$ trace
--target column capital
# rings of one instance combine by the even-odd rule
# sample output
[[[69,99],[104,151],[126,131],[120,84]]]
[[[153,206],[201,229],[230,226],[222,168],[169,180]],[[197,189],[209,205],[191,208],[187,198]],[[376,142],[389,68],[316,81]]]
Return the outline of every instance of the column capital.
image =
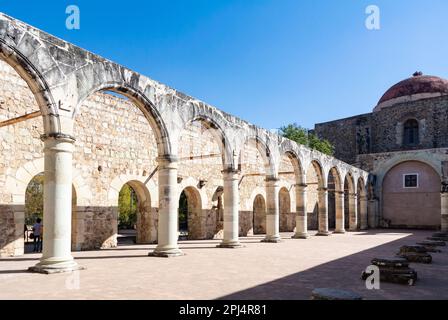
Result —
[[[238,180],[240,175],[241,171],[232,169],[224,169],[226,170],[222,170],[221,172],[223,175],[224,180]]]
[[[307,184],[303,184],[304,183],[300,184],[295,184],[295,187],[300,191],[306,191],[308,185]]]
[[[228,168],[223,170],[222,169],[221,173],[226,174],[240,174],[241,172],[241,170],[236,169],[232,168]]]
[[[45,142],[46,141],[51,139],[52,140],[57,140],[61,142],[65,142],[74,144],[76,140],[72,135],[65,134],[61,133],[51,133],[47,134],[42,134],[40,137],[41,141]]]
[[[344,195],[345,194],[344,191],[340,191],[336,190],[335,192],[334,190],[334,193],[340,195]]]
[[[280,179],[274,176],[266,176],[265,181],[268,182],[276,182],[280,181]]]
[[[328,188],[326,187],[320,187],[316,189],[318,190],[316,191],[323,192],[328,192]]]
[[[159,167],[166,168],[173,167],[174,169],[175,165],[177,169],[177,167],[178,157],[174,155],[164,155],[156,158],[156,160],[158,163]]]

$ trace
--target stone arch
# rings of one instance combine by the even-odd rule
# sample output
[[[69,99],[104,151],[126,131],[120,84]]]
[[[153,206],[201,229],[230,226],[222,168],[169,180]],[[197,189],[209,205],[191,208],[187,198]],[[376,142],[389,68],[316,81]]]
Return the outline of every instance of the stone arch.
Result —
[[[307,190],[306,208],[308,221],[308,229],[314,230],[318,230],[320,225],[319,221],[319,217],[325,205],[322,201],[326,200],[321,197],[322,193],[326,190],[326,177],[324,177],[324,173],[323,168],[319,160],[315,159],[311,159],[308,165],[306,172],[306,182],[305,182]]]
[[[179,197],[180,199],[184,193],[185,195],[187,203],[185,215],[187,216],[187,239],[191,240],[195,240],[204,239],[205,237],[204,225],[205,221],[202,207],[203,205],[203,199],[201,199],[201,194],[198,189],[194,186],[189,185],[181,190]],[[179,224],[179,228],[181,227]]]
[[[345,229],[353,231],[357,229],[358,220],[357,219],[357,196],[356,198],[357,192],[356,181],[352,172],[350,171],[345,175],[344,182],[344,205],[345,215],[344,213],[345,219],[344,223],[345,225]]]
[[[339,221],[337,224],[337,219],[343,220],[343,215],[341,215],[339,211],[343,204],[339,195],[342,191],[341,175],[339,170],[337,167],[333,167],[328,170],[327,180],[328,190],[328,225],[329,229],[337,229],[336,227],[340,222],[342,225],[343,221]]]
[[[382,181],[381,189],[382,199],[381,205],[382,211],[383,225],[388,227],[407,228],[415,228],[436,229],[440,227],[440,220],[441,204],[440,191],[441,179],[439,174],[430,164],[416,160],[407,160],[398,163],[387,171]],[[405,174],[412,174],[417,176],[416,186],[408,187],[405,186]]]
[[[257,194],[254,199],[253,202],[253,233],[254,235],[259,234],[265,234],[266,232],[266,202],[264,196],[261,194]]]
[[[30,43],[17,46],[16,42],[9,40],[19,36],[23,31],[15,27],[15,24],[9,24],[8,29],[12,31],[11,34],[2,34],[0,37],[0,58],[12,67],[26,83],[34,96],[43,118],[44,133],[48,135],[56,136],[63,133],[62,125],[58,115],[59,111],[50,89],[50,85],[43,75],[43,71],[47,71],[51,69],[57,69],[57,65],[51,57],[47,49],[42,46],[37,39],[32,39],[28,37],[28,42],[34,42],[37,48],[33,48],[30,55],[25,54],[23,49],[29,49],[25,47]],[[51,64],[47,66],[39,65],[41,60]]]
[[[210,115],[199,114],[186,121],[182,129],[185,129],[187,125],[198,121],[202,123],[206,128],[211,130],[212,135],[220,148],[223,167],[223,169],[233,169],[236,167],[234,161],[233,152],[234,148],[225,130],[226,127],[224,121],[215,115],[214,114]]]
[[[164,156],[172,154],[172,146],[169,133],[161,114],[152,101],[147,97],[147,92],[141,91],[138,87],[138,83],[131,84],[123,79],[111,80],[113,81],[102,82],[94,83],[89,89],[81,91],[78,102],[73,114],[73,118],[74,120],[80,107],[86,99],[96,92],[103,91],[111,91],[122,95],[129,99],[133,104],[141,110],[148,121],[155,136],[159,156]],[[78,82],[86,80],[86,77],[94,77],[95,69],[99,68],[97,64],[96,67],[92,67],[80,72],[77,78]],[[145,91],[152,92],[153,89],[145,88]],[[126,70],[133,74],[138,75],[124,68],[120,71]],[[119,68],[119,67],[111,64],[111,68]],[[83,73],[93,73],[88,76]],[[108,73],[105,78],[110,76]],[[106,70],[101,69],[103,73]],[[136,82],[136,80],[130,82]]]
[[[291,214],[291,200],[290,191],[284,186],[280,188],[279,193],[279,211],[280,216],[279,227],[280,232],[289,232],[293,231],[294,228],[293,223],[294,220],[292,215]]]
[[[277,171],[275,165],[275,161],[272,156],[272,152],[267,142],[262,139],[259,135],[250,135],[245,137],[240,147],[239,153],[238,168],[241,169],[242,153],[245,145],[249,143],[255,143],[256,148],[261,155],[263,159],[265,170],[266,176],[273,177],[277,178]]]

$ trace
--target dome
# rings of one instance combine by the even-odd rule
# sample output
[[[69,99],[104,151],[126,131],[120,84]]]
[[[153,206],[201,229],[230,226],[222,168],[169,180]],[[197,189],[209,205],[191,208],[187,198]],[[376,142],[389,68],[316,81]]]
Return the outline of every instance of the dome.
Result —
[[[374,110],[374,111],[378,111],[384,108],[400,103],[441,96],[444,95],[448,95],[448,80],[440,78],[440,77],[424,75],[420,72],[415,72],[413,76],[394,85],[382,96]]]

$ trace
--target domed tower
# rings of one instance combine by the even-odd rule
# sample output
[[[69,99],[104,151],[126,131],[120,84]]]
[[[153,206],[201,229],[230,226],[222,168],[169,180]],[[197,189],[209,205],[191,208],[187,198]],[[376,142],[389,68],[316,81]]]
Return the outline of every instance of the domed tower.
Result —
[[[425,75],[421,72],[415,72],[413,76],[396,84],[386,91],[377,104],[373,111],[376,112],[395,105],[401,103],[409,102],[446,95],[448,95],[448,80],[434,76]]]

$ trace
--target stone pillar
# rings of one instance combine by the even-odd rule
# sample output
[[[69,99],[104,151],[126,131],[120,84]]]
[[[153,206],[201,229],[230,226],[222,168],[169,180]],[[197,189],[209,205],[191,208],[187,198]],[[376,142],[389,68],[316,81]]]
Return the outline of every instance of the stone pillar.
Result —
[[[166,257],[174,257],[184,255],[178,246],[178,202],[177,183],[178,167],[177,158],[173,156],[165,156],[157,158],[158,164],[158,177],[159,199],[159,210],[158,233],[158,244],[154,251],[148,254],[151,256]]]
[[[239,172],[232,170],[223,170],[224,189],[223,193],[224,197],[224,236],[222,242],[217,247],[224,248],[238,248],[242,247],[239,241],[239,190],[238,186],[239,182]]]
[[[81,269],[71,255],[72,194],[72,157],[75,139],[69,136],[60,134],[44,135],[41,138],[44,143],[44,200],[43,229],[43,254],[39,263],[28,270],[43,273],[55,273],[68,272]]]
[[[279,211],[279,187],[277,178],[270,177],[266,179],[266,207],[266,237],[261,241],[264,242],[276,243],[281,241],[279,231],[279,220],[280,216]]]
[[[371,199],[373,200],[368,200],[368,224],[369,228],[377,228],[378,226],[378,200],[376,199]]]
[[[319,223],[318,232],[316,235],[321,236],[329,236],[330,234],[328,226],[328,189],[326,188],[319,188],[318,191],[318,208],[319,210],[318,215],[318,219]]]
[[[358,227],[357,214],[358,207],[357,209],[357,194],[349,194],[349,230],[352,231],[357,231]]]
[[[361,218],[360,225],[360,229],[363,230],[369,229],[368,228],[368,218],[367,213],[368,205],[367,196],[361,195],[360,198],[360,209],[359,207],[360,213],[360,220]]]
[[[441,195],[441,231],[444,232],[448,232],[448,192],[442,192]]]
[[[297,239],[305,239],[309,237],[307,230],[307,204],[306,200],[307,196],[307,184],[297,184],[295,188],[296,190],[296,231],[292,238]]]
[[[344,199],[345,199],[343,191],[335,191],[335,195],[336,201],[335,199],[336,205],[336,229],[334,233],[344,234],[345,232],[345,220],[344,203]]]

